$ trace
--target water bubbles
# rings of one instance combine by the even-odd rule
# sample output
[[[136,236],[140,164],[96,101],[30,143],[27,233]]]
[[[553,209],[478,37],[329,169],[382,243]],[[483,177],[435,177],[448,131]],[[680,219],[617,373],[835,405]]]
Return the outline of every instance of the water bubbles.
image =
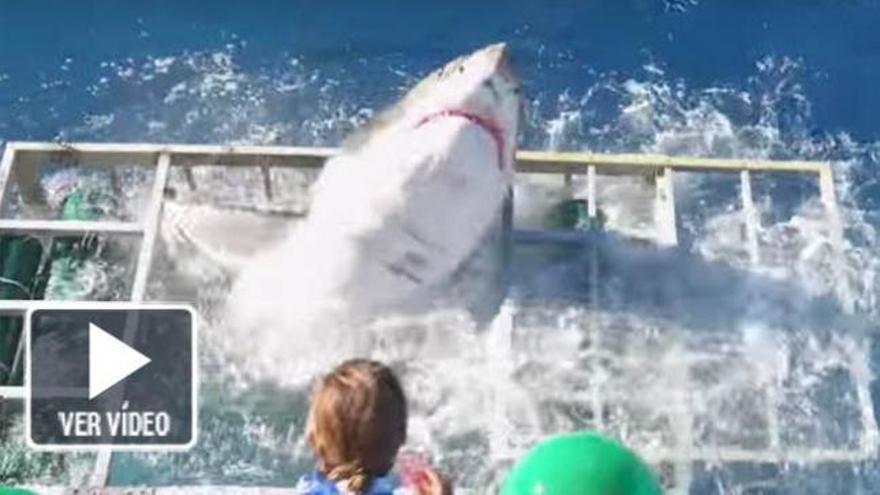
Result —
[[[698,0],[664,0],[664,7],[665,11],[669,12],[678,13],[685,13],[690,9],[699,5]]]
[[[110,126],[113,122],[115,118],[115,115],[111,113],[107,114],[93,114],[87,115],[83,118],[85,125],[86,125],[94,130]]]

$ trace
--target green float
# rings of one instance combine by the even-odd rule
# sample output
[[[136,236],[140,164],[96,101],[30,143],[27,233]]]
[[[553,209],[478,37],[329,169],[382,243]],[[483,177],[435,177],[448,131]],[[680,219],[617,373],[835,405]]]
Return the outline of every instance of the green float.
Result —
[[[663,493],[657,478],[644,461],[635,453],[613,440],[594,433],[581,432],[554,437],[539,444],[517,463],[507,477],[501,491],[501,495],[658,495]]]

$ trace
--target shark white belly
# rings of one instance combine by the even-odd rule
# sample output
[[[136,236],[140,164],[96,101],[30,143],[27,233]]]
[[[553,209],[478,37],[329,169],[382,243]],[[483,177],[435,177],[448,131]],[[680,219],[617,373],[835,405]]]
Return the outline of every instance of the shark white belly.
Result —
[[[288,238],[244,265],[230,295],[228,306],[231,325],[244,334],[266,327],[318,327],[330,320],[356,322],[430,303],[443,304],[442,289],[496,230],[512,184],[519,106],[519,83],[509,70],[504,45],[494,45],[449,63],[423,80],[402,101],[353,138],[340,154],[328,161],[314,188],[308,216]]]

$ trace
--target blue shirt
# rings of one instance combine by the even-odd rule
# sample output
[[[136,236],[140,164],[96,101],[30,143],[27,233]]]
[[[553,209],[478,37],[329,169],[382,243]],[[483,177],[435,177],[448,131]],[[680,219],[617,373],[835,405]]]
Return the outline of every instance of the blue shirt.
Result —
[[[342,483],[328,480],[320,471],[315,471],[300,478],[295,488],[297,493],[303,495],[342,495],[346,492],[341,487]],[[376,478],[372,480],[368,489],[363,495],[400,495],[405,493],[401,488],[399,482],[395,476],[389,474],[385,476]]]

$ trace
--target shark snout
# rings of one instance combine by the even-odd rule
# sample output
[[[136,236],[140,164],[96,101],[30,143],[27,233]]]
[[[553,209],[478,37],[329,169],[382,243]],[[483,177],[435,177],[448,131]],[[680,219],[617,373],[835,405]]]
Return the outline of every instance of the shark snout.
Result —
[[[485,47],[485,53],[490,58],[495,69],[495,73],[499,76],[513,84],[519,85],[519,79],[513,68],[511,60],[510,49],[506,43],[502,42]]]

